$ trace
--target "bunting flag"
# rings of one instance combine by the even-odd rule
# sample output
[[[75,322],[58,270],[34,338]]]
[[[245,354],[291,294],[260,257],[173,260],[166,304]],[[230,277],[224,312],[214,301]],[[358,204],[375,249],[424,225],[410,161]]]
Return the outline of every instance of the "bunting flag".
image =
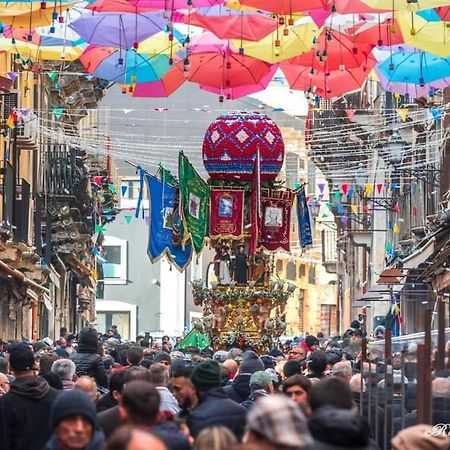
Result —
[[[429,110],[432,117],[434,121],[435,122],[436,122],[441,118],[442,114],[442,109],[440,108],[432,108]]]
[[[402,122],[405,122],[407,118],[409,110],[408,108],[399,108],[395,110],[400,118],[401,118]]]
[[[365,183],[364,195],[367,196],[368,196],[373,193],[374,186],[373,183]]]
[[[377,186],[377,193],[380,194],[381,194],[383,188],[383,184],[382,183],[378,183]]]
[[[18,72],[11,71],[7,73],[8,76],[13,83],[14,83],[18,76],[19,75]]]
[[[258,238],[259,234],[260,220],[262,215],[261,210],[261,178],[260,155],[258,148],[254,164],[252,186],[251,197],[250,201],[251,219],[251,223],[249,247],[249,254],[254,255],[259,245]]]
[[[208,233],[209,225],[209,208],[210,190],[206,183],[198,174],[185,155],[180,151],[179,158],[179,164],[178,168],[179,172],[180,208],[180,213],[184,228],[183,232],[182,241],[183,245],[191,239],[196,253],[200,253],[204,245],[204,240]]]
[[[64,112],[64,108],[62,107],[57,107],[53,108],[53,113],[56,118],[57,119],[59,120],[62,116]]]
[[[318,185],[317,185],[321,194],[324,192],[325,187],[325,183],[318,183]]]
[[[106,230],[106,228],[100,224],[96,224],[95,227],[95,233],[105,232]]]
[[[109,192],[113,195],[116,193],[116,186],[113,184],[109,184],[108,187]]]
[[[299,236],[300,244],[303,248],[313,244],[311,224],[309,210],[305,194],[304,187],[297,193],[297,200],[296,204],[297,208],[297,215],[299,232]]]
[[[349,184],[345,183],[341,185],[341,190],[344,195],[347,195],[348,193],[349,188]]]
[[[347,196],[347,200],[350,201],[351,201],[351,200],[353,196],[353,188],[350,188],[348,191]]]
[[[400,303],[399,299],[397,295],[393,294],[391,300],[391,305],[386,315],[386,322],[387,326],[391,325],[390,326],[392,334],[392,337],[396,337],[401,335],[401,324],[403,323],[403,319],[401,315],[401,310]]]
[[[356,112],[356,110],[354,109],[345,109],[345,112],[348,118],[349,119],[351,120],[355,114]]]
[[[126,192],[127,192],[128,186],[124,185],[121,186],[121,191],[122,197],[125,196]]]
[[[235,190],[220,188],[211,188],[210,205],[210,232],[209,234],[211,239],[227,238],[234,239],[243,239],[244,207],[244,190]]]
[[[130,224],[131,220],[132,220],[132,216],[130,215],[125,215],[124,217],[127,224]]]
[[[294,193],[290,191],[266,189],[262,193],[261,198],[262,216],[259,222],[258,237],[258,243],[269,251],[275,251],[279,249],[283,249],[290,252],[290,221],[292,205],[294,198]]]
[[[393,232],[396,234],[399,234],[400,233],[400,229],[397,223],[396,223],[393,228]]]
[[[392,209],[394,211],[392,212],[399,213],[401,212],[399,203],[397,202],[396,202]]]
[[[346,225],[348,222],[348,218],[349,220],[348,216],[344,215],[339,219],[341,219],[341,223],[344,225]]]
[[[6,126],[11,129],[15,128],[16,125],[18,120],[17,113],[15,109],[16,108],[12,108],[10,113],[6,122]]]
[[[152,263],[159,261],[164,255],[181,273],[191,261],[192,253],[192,245],[189,241],[183,250],[182,245],[176,245],[173,241],[173,229],[175,217],[174,216],[176,206],[175,201],[178,189],[163,182],[151,175],[146,174],[145,178],[149,192],[150,216],[147,216],[149,221],[148,254]]]
[[[358,213],[358,209],[357,205],[352,204],[351,206],[351,210],[353,214],[357,214]]]

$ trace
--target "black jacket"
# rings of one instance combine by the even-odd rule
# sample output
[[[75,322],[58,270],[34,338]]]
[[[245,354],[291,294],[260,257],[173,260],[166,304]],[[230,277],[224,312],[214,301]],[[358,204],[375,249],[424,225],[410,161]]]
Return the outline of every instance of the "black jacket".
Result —
[[[240,404],[246,400],[247,400],[251,393],[250,384],[250,380],[251,374],[244,374],[236,376],[232,383],[225,387],[224,386],[224,391],[228,396],[232,400]]]
[[[191,446],[187,438],[179,429],[175,422],[169,421],[157,425],[151,428],[150,431],[153,434],[157,436],[162,440],[165,445],[167,450],[191,450]]]
[[[105,411],[118,405],[118,401],[113,397],[111,393],[107,393],[100,398],[97,403],[96,406],[97,413],[99,413]]]
[[[97,420],[105,435],[107,440],[111,434],[118,428],[123,424],[121,416],[119,410],[119,406],[115,406],[102,412],[97,415]]]
[[[70,359],[76,364],[76,374],[79,376],[86,375],[94,378],[98,386],[106,388],[108,387],[108,381],[106,371],[102,359],[98,353],[98,340],[96,331],[94,329],[85,327],[81,330],[79,334],[77,351],[70,356]]]
[[[208,392],[204,398],[200,402],[192,411],[186,422],[194,439],[205,428],[213,426],[224,426],[230,429],[236,436],[239,440],[243,436],[246,423],[246,410],[234,401],[229,398],[223,388],[218,388]]]
[[[42,450],[45,446],[51,435],[51,431],[49,419],[51,407],[59,392],[51,388],[45,380],[39,377],[33,376],[29,376],[16,379],[12,384],[10,392],[4,395],[0,399],[0,448],[3,450]]]

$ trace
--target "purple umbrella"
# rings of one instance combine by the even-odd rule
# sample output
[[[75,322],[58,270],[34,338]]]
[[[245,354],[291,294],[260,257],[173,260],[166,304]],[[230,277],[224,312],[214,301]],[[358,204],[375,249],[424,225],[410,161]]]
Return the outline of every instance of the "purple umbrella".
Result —
[[[165,29],[167,21],[161,13],[94,13],[76,20],[69,26],[75,31],[86,41],[92,44],[103,46],[127,49],[130,49],[138,43],[159,32]]]

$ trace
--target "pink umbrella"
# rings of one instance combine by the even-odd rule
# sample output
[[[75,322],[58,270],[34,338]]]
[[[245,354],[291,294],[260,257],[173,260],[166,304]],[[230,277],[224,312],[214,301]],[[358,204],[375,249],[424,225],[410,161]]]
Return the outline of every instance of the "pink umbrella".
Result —
[[[195,35],[191,38],[191,42],[189,48],[190,53],[208,52],[217,53],[226,53],[228,54],[235,53],[235,50],[229,40],[221,39],[211,32],[207,31],[200,34]]]
[[[221,89],[213,86],[205,85],[200,85],[200,89],[220,95],[222,95],[227,99],[236,99],[264,90],[268,85],[272,79],[275,73],[278,68],[278,65],[273,65],[269,72],[257,83],[253,85],[249,85],[233,87]]]
[[[371,13],[386,12],[383,10],[378,10],[371,7],[365,3],[361,0],[334,0],[334,4],[337,12],[340,14],[354,14]]]
[[[173,67],[159,80],[151,82],[137,83],[133,92],[133,97],[168,97],[182,85],[187,80],[181,71],[174,67]]]

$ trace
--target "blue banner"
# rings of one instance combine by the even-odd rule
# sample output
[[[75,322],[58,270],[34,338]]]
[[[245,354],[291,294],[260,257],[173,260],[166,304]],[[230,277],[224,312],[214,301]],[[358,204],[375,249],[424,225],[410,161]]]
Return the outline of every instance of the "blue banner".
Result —
[[[299,232],[300,243],[303,248],[309,245],[312,245],[313,241],[312,236],[312,232],[310,220],[309,209],[307,204],[306,197],[304,189],[301,189],[297,194],[297,212]]]
[[[181,272],[187,267],[191,260],[192,254],[192,246],[191,242],[186,243],[184,250],[181,245],[175,245],[173,241],[173,231],[174,203],[176,192],[176,188],[165,183],[150,175],[146,175],[146,181],[149,189],[150,217],[148,248],[148,253],[152,263],[156,262],[164,256]]]

